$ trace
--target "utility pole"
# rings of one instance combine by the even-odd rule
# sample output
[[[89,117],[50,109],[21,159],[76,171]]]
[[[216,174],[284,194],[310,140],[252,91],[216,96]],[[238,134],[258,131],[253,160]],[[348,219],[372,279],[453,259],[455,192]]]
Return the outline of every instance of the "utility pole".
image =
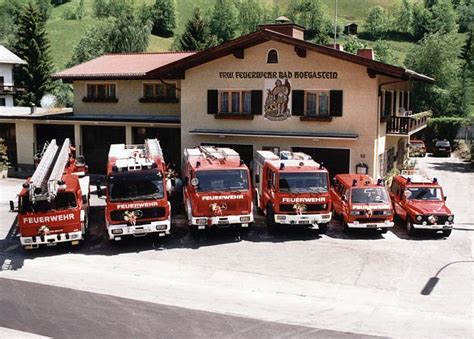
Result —
[[[336,49],[337,41],[337,0],[335,0],[335,9],[334,14],[335,12],[334,23],[334,49]]]

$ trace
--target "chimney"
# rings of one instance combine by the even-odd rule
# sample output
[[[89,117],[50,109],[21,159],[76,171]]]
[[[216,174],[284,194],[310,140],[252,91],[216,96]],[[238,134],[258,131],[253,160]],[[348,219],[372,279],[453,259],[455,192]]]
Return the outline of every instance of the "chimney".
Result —
[[[284,16],[280,16],[275,20],[276,24],[265,24],[259,25],[259,29],[261,30],[265,29],[270,30],[292,37],[297,39],[304,40],[304,33],[305,29],[304,27],[294,23],[291,20]]]
[[[374,60],[374,53],[373,49],[369,48],[364,48],[366,49],[360,49],[357,51],[357,55],[361,57],[366,58],[372,60]]]
[[[323,46],[327,47],[332,48],[337,50],[340,51],[344,51],[344,49],[342,45],[340,44],[336,44],[336,47],[334,48],[334,44],[327,44]]]
[[[35,113],[36,109],[36,105],[33,103],[31,103],[30,108],[30,115]]]

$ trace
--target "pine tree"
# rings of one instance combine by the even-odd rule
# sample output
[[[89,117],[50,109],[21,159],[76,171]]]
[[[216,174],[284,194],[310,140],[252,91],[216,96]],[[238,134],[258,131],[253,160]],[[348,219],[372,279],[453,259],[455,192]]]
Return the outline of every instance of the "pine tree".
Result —
[[[152,34],[164,37],[169,37],[173,36],[174,32],[173,32],[176,27],[176,12],[174,0],[156,0],[154,5],[148,8],[148,19],[151,20],[153,24],[152,29]]]
[[[183,33],[180,37],[177,43],[176,49],[180,51],[199,51],[204,49],[213,45],[209,38],[210,35],[209,30],[209,25],[203,17],[200,9],[197,7],[195,7],[191,18],[186,24],[185,29]]]
[[[148,46],[151,29],[151,22],[144,22],[134,14],[131,10],[128,10],[120,16],[115,23],[110,32],[109,38],[109,42],[107,50],[109,52],[142,52],[146,50]]]
[[[236,3],[239,13],[238,19],[241,33],[243,35],[256,31],[259,24],[263,23],[265,12],[264,8],[259,1],[255,0],[244,0]]]
[[[35,5],[29,3],[23,9],[19,15],[18,20],[18,27],[15,38],[13,48],[13,52],[28,63],[25,65],[20,65],[15,72],[15,84],[22,87],[26,88],[27,94],[16,97],[18,105],[29,105],[32,103],[38,105],[43,95],[47,92],[52,89],[52,82],[50,76],[52,69],[52,61],[49,52],[50,45],[45,31],[44,22],[41,14]]]
[[[329,38],[334,28],[329,18],[326,14],[327,10],[326,6],[319,0],[293,0],[288,4],[287,16],[296,23],[301,25],[306,28],[304,35],[305,40],[311,40],[316,43],[325,44],[329,42]]]
[[[233,39],[235,36],[237,28],[237,10],[232,0],[217,0],[212,12],[210,23],[211,34],[216,36],[219,43],[221,43]]]

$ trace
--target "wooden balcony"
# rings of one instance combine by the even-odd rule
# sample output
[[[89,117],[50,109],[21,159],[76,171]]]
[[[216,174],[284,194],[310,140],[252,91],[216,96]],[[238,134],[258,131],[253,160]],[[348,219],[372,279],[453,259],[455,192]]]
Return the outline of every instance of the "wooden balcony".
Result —
[[[387,135],[393,135],[397,136],[402,135],[408,136],[413,134],[423,129],[427,126],[427,121],[430,116],[431,118],[432,112],[430,111],[422,112],[407,116],[392,116],[387,119],[386,132]]]
[[[22,94],[26,92],[27,91],[23,88],[14,86],[0,85],[0,95],[13,95]]]

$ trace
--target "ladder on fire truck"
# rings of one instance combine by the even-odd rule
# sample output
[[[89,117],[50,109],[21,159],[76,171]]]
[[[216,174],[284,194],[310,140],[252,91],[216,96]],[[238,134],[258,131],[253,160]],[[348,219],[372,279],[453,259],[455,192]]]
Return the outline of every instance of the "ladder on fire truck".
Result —
[[[46,200],[50,201],[56,197],[59,186],[62,184],[61,179],[69,159],[70,149],[70,141],[68,137],[64,142],[60,150],[55,138],[52,140],[44,151],[40,162],[31,179],[29,186],[29,198],[33,203],[37,200]]]
[[[158,157],[162,158],[163,154],[162,149],[159,142],[156,138],[152,139],[146,139],[145,142],[145,154],[147,158],[153,158],[153,159]]]
[[[212,146],[199,146],[198,148],[205,157],[206,158],[212,160],[224,161],[228,159],[230,157],[240,157],[238,153],[232,149],[228,148],[219,148]]]

